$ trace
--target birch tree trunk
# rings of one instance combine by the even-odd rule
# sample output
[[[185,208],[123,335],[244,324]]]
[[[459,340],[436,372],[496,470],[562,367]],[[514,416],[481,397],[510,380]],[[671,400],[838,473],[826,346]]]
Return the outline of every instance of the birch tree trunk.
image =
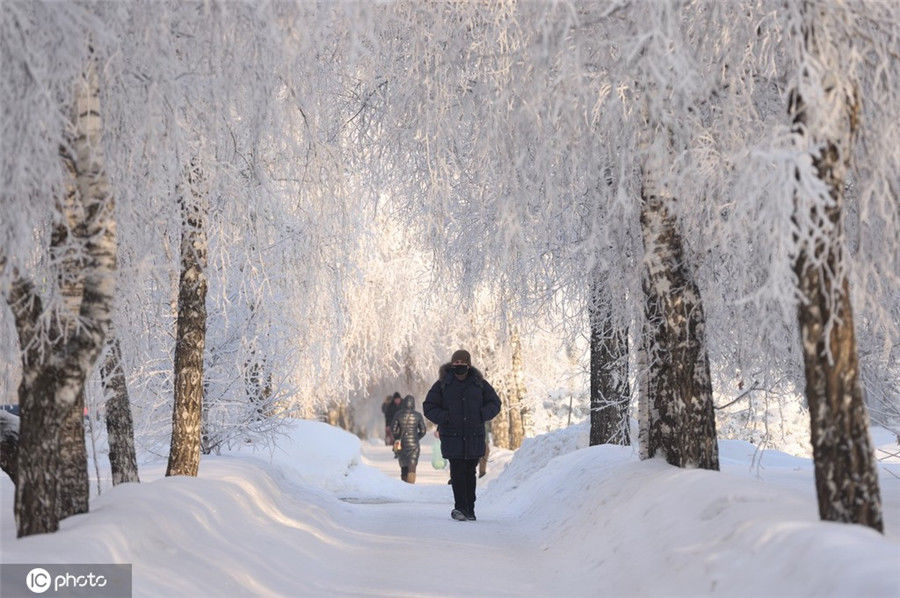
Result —
[[[627,330],[615,326],[613,320],[613,306],[611,297],[595,273],[591,285],[591,303],[589,307],[590,342],[590,445],[607,444],[630,445],[628,418],[630,387],[628,379],[628,351]]]
[[[504,388],[498,384],[498,393],[500,396],[502,406],[500,412],[490,422],[493,445],[502,448],[511,449],[510,436],[510,415],[508,394]]]
[[[525,417],[523,403],[526,391],[522,375],[523,370],[520,338],[517,331],[513,330],[511,337],[512,360],[511,365],[511,378],[509,386],[508,405],[507,411],[509,423],[508,448],[514,450],[520,448],[525,436]]]
[[[485,358],[485,365],[491,364],[495,369],[495,374],[489,369],[484,370],[485,377],[491,381],[501,401],[501,411],[490,422],[490,432],[492,445],[501,448],[510,448],[509,436],[510,430],[507,385],[505,379],[501,376],[502,368],[496,352],[491,346],[485,346],[481,350]]]
[[[124,371],[122,364],[120,342],[114,331],[109,332],[106,357],[101,368],[101,378],[105,396],[106,421],[109,449],[109,456],[113,485],[129,482],[139,482],[135,448],[133,422]]]
[[[642,320],[639,328],[637,348],[635,362],[636,371],[635,375],[637,386],[638,415],[639,431],[639,456],[641,460],[650,458],[649,440],[650,416],[651,406],[649,388],[649,366],[648,347],[650,343],[649,336],[649,328],[646,322]]]
[[[77,393],[75,402],[64,411],[62,425],[60,431],[60,452],[61,462],[58,481],[59,487],[59,498],[58,507],[60,520],[72,515],[88,512],[90,488],[88,469],[88,457],[86,447],[84,416],[85,405],[84,390]]]
[[[77,186],[77,169],[74,157],[64,149],[62,155],[71,179],[63,202],[56,206],[55,220],[51,237],[50,258],[56,273],[57,287],[62,299],[62,306],[54,313],[50,328],[51,338],[60,343],[75,331],[84,292],[83,259],[80,249],[79,228],[84,219],[84,213]],[[85,440],[84,416],[85,402],[83,388],[76,396],[76,400],[62,414],[63,418],[59,435],[61,461],[58,481],[59,499],[57,505],[59,519],[88,511],[89,492],[88,461]],[[72,148],[77,140],[73,139],[69,143]]]
[[[18,537],[56,531],[61,516],[87,508],[87,488],[81,479],[87,480],[87,459],[79,456],[84,454],[83,402],[84,382],[102,347],[109,324],[115,285],[116,251],[116,227],[114,217],[114,203],[105,173],[101,134],[102,126],[99,98],[99,78],[91,55],[76,88],[72,134],[68,146],[60,149],[75,179],[75,190],[57,205],[58,223],[67,222],[65,239],[78,245],[78,258],[64,259],[58,282],[64,305],[58,317],[51,319],[47,330],[38,330],[43,305],[32,284],[15,272],[7,300],[13,311],[23,357],[23,377],[19,389],[21,422],[15,509]],[[55,227],[50,256],[54,258],[64,255],[62,229]],[[64,311],[77,305],[78,326],[72,326]],[[70,421],[63,436],[64,421]]]
[[[644,281],[646,320],[649,326],[647,354],[648,362],[648,458],[660,454],[671,464],[681,467],[694,467],[717,470],[719,466],[713,402],[705,332],[705,320],[699,291],[685,260],[683,246],[676,220],[667,207],[667,198],[662,196],[654,183],[650,181],[642,191],[640,222],[644,242],[646,274]]]
[[[206,305],[207,280],[205,273],[207,258],[207,242],[205,230],[205,198],[202,188],[203,178],[197,160],[192,160],[187,179],[189,197],[184,193],[181,198],[182,220],[181,263],[175,357],[175,379],[172,438],[166,476],[179,475],[197,476],[201,450],[203,387],[203,367],[206,326]]]
[[[829,50],[819,45],[815,25],[824,6],[805,3],[800,6],[804,56],[799,85],[791,94],[789,109],[793,119],[793,133],[801,149],[810,153],[811,172],[798,168],[794,218],[800,248],[794,266],[801,298],[798,309],[806,385],[805,392],[809,408],[819,514],[822,520],[859,523],[883,532],[883,519],[876,463],[868,428],[868,417],[860,386],[858,357],[848,281],[842,246],[842,221],[844,178],[850,165],[851,148],[859,124],[859,101],[853,84],[838,79],[839,74],[828,62]],[[810,179],[818,179],[828,191],[819,197],[810,194]],[[820,105],[807,105],[804,90],[820,101]]]

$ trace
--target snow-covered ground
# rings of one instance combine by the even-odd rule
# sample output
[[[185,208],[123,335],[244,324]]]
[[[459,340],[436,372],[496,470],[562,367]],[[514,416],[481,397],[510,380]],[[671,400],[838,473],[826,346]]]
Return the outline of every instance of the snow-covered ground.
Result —
[[[376,442],[361,443],[353,436],[319,422],[297,421],[274,454],[243,451],[202,460],[200,478],[164,478],[164,462],[142,468],[143,484],[118,486],[93,499],[91,513],[66,519],[59,533],[16,540],[12,512],[13,487],[5,475],[0,482],[2,562],[109,562],[134,563],[134,596],[698,596],[900,596],[900,458],[882,461],[881,478],[888,535],[883,536],[863,527],[819,522],[817,516],[810,461],[776,452],[757,453],[751,445],[736,441],[720,442],[723,472],[678,470],[658,461],[640,462],[630,447],[588,447],[584,423],[530,440],[515,454],[495,449],[487,476],[480,481],[476,523],[452,521],[448,516],[452,500],[446,472],[431,466],[431,436],[425,439],[416,486],[403,484],[389,449]],[[878,434],[875,443],[896,454],[897,446],[887,434]]]

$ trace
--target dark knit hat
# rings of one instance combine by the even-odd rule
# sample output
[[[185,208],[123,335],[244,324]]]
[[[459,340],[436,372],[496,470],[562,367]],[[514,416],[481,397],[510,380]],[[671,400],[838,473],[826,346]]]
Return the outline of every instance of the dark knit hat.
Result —
[[[403,398],[401,394],[399,392],[395,392],[394,394],[393,392],[392,398],[397,398],[401,399]]]
[[[451,362],[461,361],[471,366],[471,357],[468,351],[460,349],[456,351],[452,354]]]

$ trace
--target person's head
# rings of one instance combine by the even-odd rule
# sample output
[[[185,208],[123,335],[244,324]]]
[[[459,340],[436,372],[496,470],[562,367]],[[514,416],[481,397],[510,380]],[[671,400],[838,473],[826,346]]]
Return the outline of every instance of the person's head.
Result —
[[[460,349],[452,353],[450,370],[457,376],[457,378],[461,380],[466,378],[469,372],[471,365],[471,357],[468,351]]]
[[[411,395],[407,395],[404,399],[404,407],[408,409],[415,409],[415,400],[413,396]]]
[[[395,392],[392,396],[393,402],[396,404],[400,404],[402,401],[402,397],[399,392]]]

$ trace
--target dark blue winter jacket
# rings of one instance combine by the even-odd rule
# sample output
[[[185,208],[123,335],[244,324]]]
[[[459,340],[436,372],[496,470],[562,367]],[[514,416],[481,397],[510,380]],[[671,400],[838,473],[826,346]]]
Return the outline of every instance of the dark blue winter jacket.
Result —
[[[471,367],[467,377],[460,382],[450,369],[450,364],[445,364],[439,371],[439,379],[431,388],[427,394],[423,407],[425,417],[437,424],[441,442],[442,457],[449,459],[477,459],[485,454],[485,422],[495,417],[500,412],[501,402],[496,392],[477,369]]]

